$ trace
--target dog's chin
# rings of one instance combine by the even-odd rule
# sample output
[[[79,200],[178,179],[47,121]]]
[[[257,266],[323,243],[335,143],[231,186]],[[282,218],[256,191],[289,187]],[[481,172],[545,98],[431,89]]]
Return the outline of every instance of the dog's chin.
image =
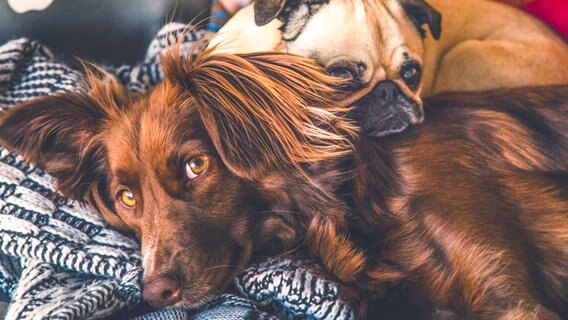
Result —
[[[180,307],[194,309],[200,308],[213,300],[220,294],[224,293],[237,276],[241,273],[244,268],[244,265],[235,265],[225,269],[223,272],[214,273],[206,268],[202,271],[206,277],[199,281],[184,280],[185,285],[182,294],[181,300],[174,305],[174,307]]]
[[[195,309],[199,309],[211,302],[214,298],[218,296],[219,292],[214,290],[204,294],[200,294],[199,296],[189,293],[183,293],[181,301],[171,306],[172,308]]]

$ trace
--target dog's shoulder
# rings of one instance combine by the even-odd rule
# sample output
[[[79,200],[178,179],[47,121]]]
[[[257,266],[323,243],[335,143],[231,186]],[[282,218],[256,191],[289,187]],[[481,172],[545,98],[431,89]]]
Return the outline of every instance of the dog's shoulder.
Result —
[[[494,167],[500,164],[506,167],[525,170],[568,171],[568,86],[544,86],[497,90],[486,92],[458,93],[450,93],[438,95],[425,101],[425,111],[427,118],[424,125],[417,128],[410,139],[411,143],[426,143],[431,150],[455,150],[457,157],[464,157],[468,155],[477,162],[482,161]]]

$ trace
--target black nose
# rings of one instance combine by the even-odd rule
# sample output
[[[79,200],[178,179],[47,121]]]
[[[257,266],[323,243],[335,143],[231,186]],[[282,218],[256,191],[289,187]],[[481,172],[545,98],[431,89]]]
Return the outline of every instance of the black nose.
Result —
[[[173,305],[181,300],[181,291],[179,282],[175,276],[168,274],[163,274],[156,277],[146,277],[143,286],[143,299],[148,302],[153,306],[158,308]]]
[[[354,104],[351,115],[352,118],[357,121],[362,130],[365,135],[373,137],[381,137],[401,132],[408,128],[411,125],[421,123],[424,117],[421,101],[416,101],[406,95],[398,85],[391,81],[387,80],[379,83],[374,87],[372,91]]]
[[[398,98],[401,93],[401,91],[397,85],[389,81],[384,82],[380,83],[373,89],[372,94],[375,99],[375,103],[385,105],[387,106],[393,104]]]

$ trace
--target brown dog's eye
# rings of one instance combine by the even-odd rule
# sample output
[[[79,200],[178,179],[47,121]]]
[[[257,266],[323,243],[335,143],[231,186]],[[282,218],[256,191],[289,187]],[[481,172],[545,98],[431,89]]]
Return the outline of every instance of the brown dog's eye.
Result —
[[[405,83],[410,89],[415,90],[418,88],[421,79],[422,71],[419,65],[413,62],[408,62],[403,65],[400,71],[400,75]]]
[[[191,158],[186,164],[186,173],[187,177],[191,180],[196,178],[202,174],[207,169],[208,165],[208,158],[205,156],[201,155]]]
[[[131,190],[127,189],[121,191],[119,196],[121,203],[123,203],[126,207],[130,208],[134,208],[135,207],[137,202],[134,194]]]

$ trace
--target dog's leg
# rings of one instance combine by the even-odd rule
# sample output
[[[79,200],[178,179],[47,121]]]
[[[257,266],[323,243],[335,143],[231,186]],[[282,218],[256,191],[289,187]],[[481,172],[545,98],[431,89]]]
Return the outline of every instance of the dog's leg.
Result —
[[[429,95],[440,92],[453,91],[466,91],[483,90],[495,88],[495,84],[499,83],[501,87],[518,87],[528,85],[540,85],[568,83],[568,65],[566,61],[567,51],[562,48],[555,48],[554,43],[534,41],[529,43],[497,40],[469,40],[459,44],[451,49],[445,54],[440,62],[433,87],[425,93]],[[498,70],[509,70],[504,72]]]

